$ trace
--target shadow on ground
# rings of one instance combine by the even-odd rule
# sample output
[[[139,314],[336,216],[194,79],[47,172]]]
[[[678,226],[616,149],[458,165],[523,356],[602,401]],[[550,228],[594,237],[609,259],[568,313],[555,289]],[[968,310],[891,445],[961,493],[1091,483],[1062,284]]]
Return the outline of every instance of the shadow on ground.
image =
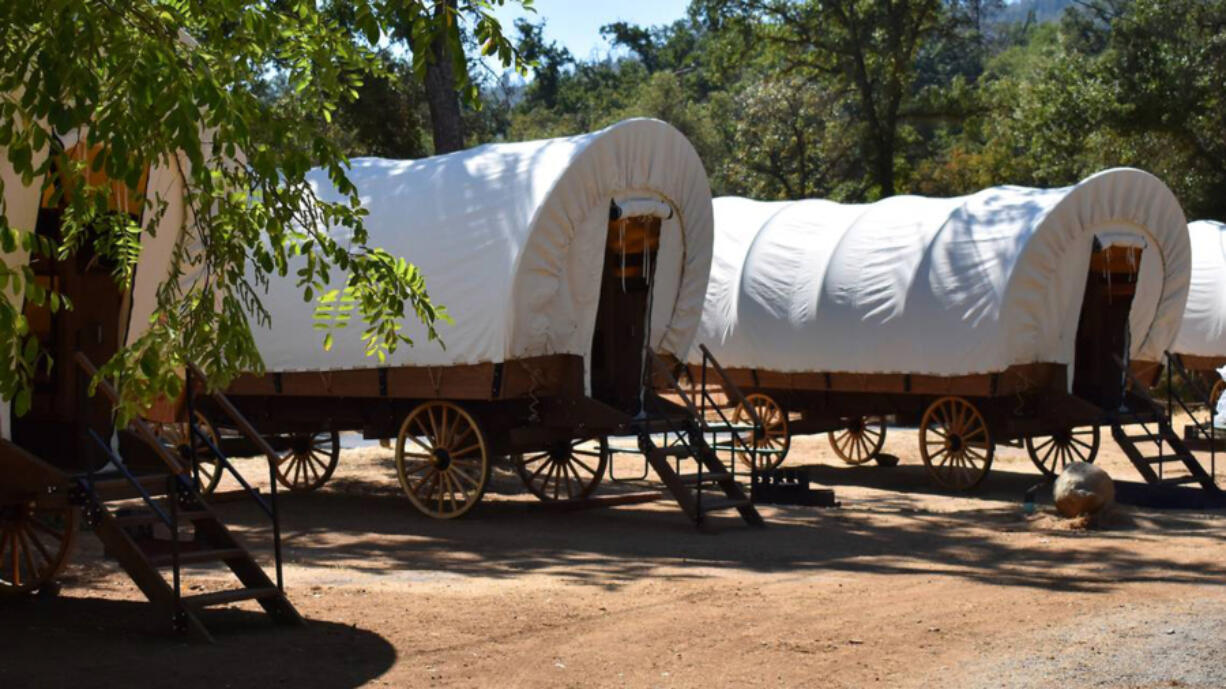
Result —
[[[1171,531],[1189,532],[1220,545],[1222,514],[1166,513],[1145,515],[1145,528],[1129,528],[1130,520],[1118,521],[1115,528],[1091,532],[1045,531],[1037,536],[1021,510],[1020,495],[1037,480],[1034,474],[997,473],[977,496],[983,505],[944,512],[926,508],[918,496],[933,490],[920,467],[864,468],[860,470],[832,469],[830,484],[845,485],[862,476],[861,484],[898,491],[864,501],[845,501],[842,509],[763,507],[771,526],[753,530],[729,515],[712,520],[712,529],[698,530],[669,502],[565,513],[554,512],[518,495],[514,477],[498,476],[484,503],[462,520],[434,521],[417,514],[390,481],[341,480],[318,494],[285,496],[282,503],[288,556],[297,564],[414,581],[452,575],[509,578],[540,572],[577,582],[612,588],[640,578],[697,578],[709,576],[711,568],[752,572],[793,572],[802,577],[825,571],[945,574],[996,585],[1072,591],[1103,591],[1123,582],[1155,581],[1193,583],[1220,581],[1226,574],[1226,563],[1191,552],[1183,559],[1154,557],[1133,546],[1137,539],[1160,539]],[[266,524],[251,509],[235,505],[229,514],[247,529],[266,533]],[[643,485],[628,484],[608,490],[642,490]],[[815,479],[825,478],[824,468],[815,468]]]
[[[385,673],[396,662],[395,648],[381,636],[354,626],[312,621],[298,628],[274,627],[263,614],[234,609],[213,611],[206,618],[218,641],[214,645],[190,644],[166,632],[160,621],[151,619],[152,607],[143,602],[106,600],[63,596],[55,599],[15,598],[0,601],[0,687],[49,687],[72,686],[109,687],[182,686],[302,686],[336,688],[358,687]],[[88,655],[77,651],[88,647]]]

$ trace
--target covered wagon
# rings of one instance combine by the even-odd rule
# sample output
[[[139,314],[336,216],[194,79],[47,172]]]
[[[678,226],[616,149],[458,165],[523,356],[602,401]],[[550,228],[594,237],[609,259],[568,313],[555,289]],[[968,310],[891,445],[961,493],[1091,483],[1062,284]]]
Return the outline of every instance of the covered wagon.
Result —
[[[997,442],[1024,439],[1041,469],[1078,457],[1093,458],[1104,413],[1122,406],[1130,360],[1155,361],[1176,337],[1187,296],[1191,261],[1185,219],[1177,199],[1159,179],[1139,170],[1118,169],[1099,173],[1074,186],[1060,189],[997,187],[959,198],[895,197],[871,204],[849,205],[820,200],[769,203],[736,198],[717,198],[715,256],[699,333],[769,427],[758,441],[763,461],[783,461],[791,434],[828,432],[837,453],[850,464],[867,462],[883,449],[886,416],[919,425],[919,452],[935,481],[949,488],[970,489],[987,475]]]
[[[623,122],[596,133],[535,142],[494,144],[422,160],[354,159],[350,175],[366,208],[370,242],[418,266],[433,302],[444,306],[455,323],[440,326],[441,342],[428,342],[421,324],[405,325],[416,345],[397,349],[385,362],[367,355],[358,327],[336,332],[334,347],[324,350],[314,311],[291,280],[274,282],[263,299],[272,324],[255,332],[267,373],[237,379],[227,395],[263,431],[293,435],[296,459],[286,465],[289,485],[310,489],[326,481],[336,466],[335,431],[359,431],[369,438],[395,438],[395,464],[405,494],[418,511],[446,519],[467,513],[483,496],[494,460],[508,457],[531,492],[544,501],[588,497],[603,477],[608,459],[606,435],[629,432],[650,386],[652,358],[683,360],[692,344],[701,315],[712,251],[712,208],[707,176],[689,140],[667,123],[642,119]],[[322,198],[336,197],[322,172],[315,177]]]
[[[1217,371],[1226,365],[1226,224],[1214,221],[1198,221],[1188,224],[1192,253],[1191,284],[1181,326],[1170,351],[1178,358],[1178,364],[1184,371],[1201,375],[1199,382],[1209,382],[1205,393],[1214,407],[1226,385]]]

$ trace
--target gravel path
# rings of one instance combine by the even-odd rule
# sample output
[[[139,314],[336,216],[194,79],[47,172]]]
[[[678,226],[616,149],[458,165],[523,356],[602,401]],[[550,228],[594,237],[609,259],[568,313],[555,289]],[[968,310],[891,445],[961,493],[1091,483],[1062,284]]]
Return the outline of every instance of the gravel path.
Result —
[[[1023,689],[1057,687],[1201,687],[1219,689],[1226,686],[1226,600],[1208,601],[1188,600],[1165,605],[1129,604],[1081,620],[1031,635],[1021,648],[999,650],[965,666],[963,679],[948,685],[986,689]]]

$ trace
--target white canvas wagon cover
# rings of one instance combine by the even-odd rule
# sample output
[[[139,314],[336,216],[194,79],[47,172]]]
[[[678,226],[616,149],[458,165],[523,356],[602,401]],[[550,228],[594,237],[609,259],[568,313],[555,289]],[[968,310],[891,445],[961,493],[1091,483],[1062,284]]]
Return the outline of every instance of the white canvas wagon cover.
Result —
[[[1188,224],[1192,253],[1191,284],[1181,327],[1171,351],[1179,354],[1210,357],[1226,357],[1226,224],[1213,221],[1199,221]]]
[[[689,141],[673,127],[660,121],[636,118],[594,133],[548,140],[490,145],[420,160],[354,159],[350,172],[366,210],[370,244],[415,263],[423,272],[432,302],[445,306],[456,323],[439,326],[445,347],[425,340],[423,326],[410,317],[405,327],[417,346],[399,348],[385,365],[365,354],[359,319],[336,335],[333,349],[324,351],[320,332],[314,328],[314,309],[289,280],[274,280],[264,301],[271,315],[271,328],[256,328],[256,341],[269,371],[335,370],[384,366],[440,366],[492,362],[549,354],[589,355],[599,301],[611,203],[670,214],[662,224],[652,311],[652,343],[658,350],[685,358],[699,322],[713,248],[711,193],[703,165]],[[310,174],[321,199],[343,201],[320,170]]]
[[[1095,236],[1104,244],[1144,245],[1138,288],[1131,313],[1132,357],[1156,361],[1178,331],[1188,290],[1191,257],[1184,214],[1170,190],[1154,176],[1138,170],[1118,169],[1099,173],[1074,186],[1058,189],[995,187],[965,197],[941,199],[901,196],[866,205],[845,205],[819,200],[765,203],[736,198],[716,199],[716,249],[699,337],[724,366],[786,372],[902,373],[952,376],[1000,372],[1014,365],[1037,363],[1073,364],[1079,315]]]

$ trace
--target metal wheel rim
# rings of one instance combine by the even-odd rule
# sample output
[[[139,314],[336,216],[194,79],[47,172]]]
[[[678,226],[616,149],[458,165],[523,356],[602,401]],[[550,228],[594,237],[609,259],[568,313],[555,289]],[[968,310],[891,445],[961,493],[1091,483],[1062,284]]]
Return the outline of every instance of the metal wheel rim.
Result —
[[[920,427],[919,442],[922,459],[930,475],[937,484],[948,489],[967,491],[979,485],[989,472],[994,454],[994,446],[987,423],[977,408],[967,400],[957,397],[945,397],[933,402],[925,412]]]
[[[52,581],[66,565],[75,539],[77,512],[73,507],[40,508],[32,503],[0,506],[0,594],[20,594],[36,591]]]
[[[329,429],[316,432],[312,434],[296,434],[291,439],[291,448],[278,458],[277,469],[277,478],[279,483],[289,490],[295,492],[310,492],[322,487],[331,477],[339,461],[340,445],[338,431]],[[304,445],[300,448],[292,446],[300,443]]]
[[[773,469],[783,463],[790,448],[790,436],[786,414],[778,403],[769,396],[761,393],[753,393],[744,398],[752,406],[763,426],[763,432],[761,436],[754,434],[751,440],[754,447],[759,450],[766,449],[778,452],[768,455],[757,455],[757,470],[761,471]],[[738,404],[732,416],[732,423],[737,424],[751,422],[752,418],[743,404]],[[753,468],[752,456],[747,450],[736,451],[736,457],[746,467]]]
[[[581,439],[570,441],[565,451],[559,448],[512,457],[516,471],[527,489],[541,501],[556,502],[585,499],[595,492],[606,472],[608,459],[607,439],[600,437],[597,450],[580,447],[593,439]]]
[[[1062,433],[1043,436],[1029,437],[1024,440],[1028,454],[1035,465],[1045,476],[1055,477],[1069,464],[1077,461],[1093,463],[1100,445],[1100,429],[1096,426],[1070,429]]]
[[[858,424],[853,424],[843,430],[828,432],[828,439],[835,453],[847,464],[855,466],[864,464],[876,458],[883,448],[887,431],[884,417],[875,416],[873,417],[861,417]]]
[[[439,519],[457,518],[469,512],[480,500],[486,488],[490,468],[486,443],[481,429],[471,415],[459,406],[449,402],[430,402],[418,406],[405,419],[399,432],[395,456],[398,476],[403,490],[413,505],[425,515]],[[440,449],[446,451],[449,461],[443,462],[435,452]]]

